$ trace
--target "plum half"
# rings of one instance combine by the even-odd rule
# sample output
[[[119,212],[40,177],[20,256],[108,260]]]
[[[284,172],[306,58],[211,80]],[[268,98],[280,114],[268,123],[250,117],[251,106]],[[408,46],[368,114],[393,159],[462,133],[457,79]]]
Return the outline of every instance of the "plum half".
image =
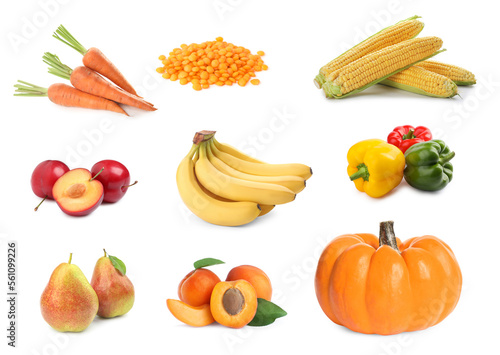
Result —
[[[104,189],[102,183],[94,178],[89,170],[80,168],[69,171],[60,177],[56,182],[53,187],[52,193],[55,200],[62,211],[71,216],[84,216],[93,212],[102,203],[104,195]]]

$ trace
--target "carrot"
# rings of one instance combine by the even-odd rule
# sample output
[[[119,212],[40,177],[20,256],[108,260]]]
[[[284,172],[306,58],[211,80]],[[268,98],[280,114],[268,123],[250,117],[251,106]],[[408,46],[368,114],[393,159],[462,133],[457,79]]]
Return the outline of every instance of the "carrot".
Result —
[[[79,66],[73,70],[69,67],[61,62],[57,56],[47,52],[43,55],[43,61],[49,65],[49,73],[53,74],[62,78],[70,80],[71,84],[76,88],[82,91],[111,100],[120,103],[136,107],[144,110],[151,111],[157,110],[153,106],[137,96],[129,93],[105,80],[105,79],[94,71],[84,66]]]
[[[79,52],[83,55],[83,64],[87,67],[97,72],[107,78],[127,92],[137,96],[137,93],[130,83],[126,79],[123,75],[109,59],[97,48],[89,48],[88,50],[82,45],[66,30],[64,26],[60,25],[53,35],[53,37],[68,45]]]
[[[19,80],[18,81],[19,84],[14,85],[17,94],[13,96],[38,97],[47,97],[54,103],[63,106],[106,110],[123,114],[128,115],[117,103],[79,90],[68,85],[60,83],[52,84],[48,89],[41,87]]]

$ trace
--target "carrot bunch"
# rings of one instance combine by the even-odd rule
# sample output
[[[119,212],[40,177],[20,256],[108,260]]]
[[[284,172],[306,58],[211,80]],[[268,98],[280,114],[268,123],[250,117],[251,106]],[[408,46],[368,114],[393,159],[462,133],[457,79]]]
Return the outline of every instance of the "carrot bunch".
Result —
[[[62,63],[56,55],[46,52],[43,57],[43,61],[49,65],[49,73],[70,81],[73,86],[58,83],[52,85],[47,89],[19,80],[16,86],[16,96],[46,96],[54,103],[65,106],[107,110],[128,115],[118,104],[119,103],[136,107],[148,111],[156,110],[152,104],[139,97],[133,87],[107,57],[97,48],[85,49],[61,24],[53,36],[82,54],[84,66],[80,66],[73,69]],[[112,82],[107,81],[105,77]]]
[[[230,86],[236,83],[241,86],[245,86],[249,81],[254,85],[260,84],[260,79],[250,79],[256,76],[255,72],[269,69],[260,57],[264,56],[264,52],[258,50],[257,54],[252,54],[249,49],[229,43],[224,41],[222,37],[217,37],[215,41],[209,41],[199,44],[193,43],[189,45],[183,44],[178,48],[173,49],[168,56],[160,55],[158,59],[162,61],[163,67],[159,67],[155,70],[161,74],[163,78],[173,81],[179,80],[181,85],[192,84],[193,89],[198,91],[203,89],[207,89],[211,85],[223,86],[226,85]]]

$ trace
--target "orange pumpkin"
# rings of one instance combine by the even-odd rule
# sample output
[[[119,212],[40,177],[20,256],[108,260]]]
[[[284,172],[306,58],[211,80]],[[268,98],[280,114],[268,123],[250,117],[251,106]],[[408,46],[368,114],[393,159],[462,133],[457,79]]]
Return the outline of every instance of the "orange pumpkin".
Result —
[[[462,275],[456,259],[450,247],[438,238],[429,235],[411,238],[403,243],[394,235],[393,222],[381,222],[379,240],[372,234],[349,234],[336,237],[324,250],[319,261],[315,278],[316,295],[323,311],[332,321],[356,332],[387,335],[425,329],[439,323],[453,311],[460,297],[462,282]]]

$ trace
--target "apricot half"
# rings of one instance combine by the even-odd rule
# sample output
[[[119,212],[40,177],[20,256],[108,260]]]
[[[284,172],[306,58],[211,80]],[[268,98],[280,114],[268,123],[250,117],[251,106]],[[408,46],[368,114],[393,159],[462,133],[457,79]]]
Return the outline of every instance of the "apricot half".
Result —
[[[198,327],[209,325],[215,321],[211,313],[210,307],[209,303],[198,307],[194,307],[187,304],[181,301],[172,299],[167,299],[167,306],[171,313],[176,318],[180,321],[191,326]]]
[[[213,290],[210,303],[211,314],[217,322],[225,326],[233,328],[240,328],[248,324],[254,317],[256,313],[258,304],[256,291],[250,283],[244,280],[226,282],[221,282],[216,285]]]
[[[260,269],[254,266],[248,265],[242,265],[232,269],[227,276],[226,281],[246,280],[254,287],[258,298],[262,298],[268,301],[271,301],[272,293],[272,289],[271,282],[268,276]]]
[[[102,183],[92,178],[90,170],[79,168],[68,171],[57,180],[53,187],[52,193],[54,198],[61,210],[67,214],[74,216],[85,216],[92,212],[102,203],[104,195],[104,191]]]
[[[197,307],[205,304],[209,304],[213,288],[221,281],[217,275],[208,269],[200,268],[192,271],[183,278],[178,287],[178,295],[180,300],[191,306]]]

